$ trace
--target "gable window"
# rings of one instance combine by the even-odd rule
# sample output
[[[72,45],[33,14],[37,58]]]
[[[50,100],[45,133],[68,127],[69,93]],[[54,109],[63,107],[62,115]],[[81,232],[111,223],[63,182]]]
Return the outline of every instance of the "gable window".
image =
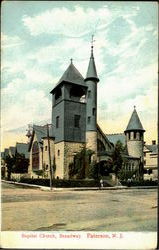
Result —
[[[88,120],[88,124],[90,124],[91,118],[89,115]]]
[[[59,116],[57,116],[56,119],[56,128],[59,128]]]
[[[74,118],[74,127],[79,128],[80,126],[80,115],[75,115]]]

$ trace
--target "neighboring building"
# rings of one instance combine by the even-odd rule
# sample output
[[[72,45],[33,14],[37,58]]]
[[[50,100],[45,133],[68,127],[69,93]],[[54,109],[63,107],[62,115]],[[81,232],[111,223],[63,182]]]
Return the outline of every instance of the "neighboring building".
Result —
[[[155,140],[153,140],[151,145],[144,145],[144,171],[145,169],[144,179],[148,179],[157,180],[158,176],[158,145],[157,145]]]
[[[5,147],[4,152],[1,152],[1,174],[2,178],[5,178],[7,175],[7,169],[5,159],[8,155],[9,157],[9,150],[10,149],[6,148]]]
[[[28,159],[29,159],[28,144],[29,143],[18,143],[17,141],[15,149],[15,154],[19,153],[17,154],[23,154],[27,160]]]
[[[10,146],[9,149],[9,155],[10,157],[14,157],[16,152],[16,147]]]

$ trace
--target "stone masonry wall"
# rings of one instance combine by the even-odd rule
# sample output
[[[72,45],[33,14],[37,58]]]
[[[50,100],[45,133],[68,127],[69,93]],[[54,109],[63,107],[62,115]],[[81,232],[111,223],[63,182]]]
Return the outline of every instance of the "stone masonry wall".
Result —
[[[129,155],[131,156],[140,158],[141,157],[142,162],[143,160],[143,142],[141,141],[133,140],[135,141],[129,140],[131,141],[127,141],[127,146]]]
[[[74,155],[78,152],[80,152],[84,144],[83,143],[65,142],[55,143],[55,162],[56,166],[55,179],[57,176],[61,179],[69,179],[69,174],[68,176],[69,169],[69,165],[72,161],[73,163]]]
[[[95,131],[87,131],[86,134],[86,148],[89,149],[90,149],[96,153],[93,155],[93,160],[96,160],[97,158],[97,132]]]

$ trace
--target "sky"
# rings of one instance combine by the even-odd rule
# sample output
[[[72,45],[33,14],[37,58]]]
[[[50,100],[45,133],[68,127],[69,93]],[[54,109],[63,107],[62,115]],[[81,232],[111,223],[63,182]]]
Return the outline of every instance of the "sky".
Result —
[[[85,78],[90,57],[91,39],[92,34],[94,34],[94,54],[97,71],[100,81],[98,84],[98,123],[106,134],[119,133],[123,133],[126,128],[131,115],[135,106],[145,131],[145,140],[148,145],[152,140],[157,139],[157,93],[158,89],[157,68],[158,42],[157,23],[158,19],[157,6],[157,2],[147,2],[139,1],[137,2],[85,1],[2,1],[1,19],[2,59],[1,65],[2,69],[1,82],[1,150],[9,146],[13,146],[18,142],[27,142],[26,131],[28,124],[34,124],[43,125],[51,122],[51,109],[52,105],[50,92],[54,87],[70,63],[70,58],[73,58],[73,62],[75,66]]]

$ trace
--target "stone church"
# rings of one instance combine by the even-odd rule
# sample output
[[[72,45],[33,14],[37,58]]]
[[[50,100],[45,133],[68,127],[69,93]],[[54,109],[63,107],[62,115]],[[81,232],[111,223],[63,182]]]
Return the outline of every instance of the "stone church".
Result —
[[[112,152],[113,152],[115,143],[119,140],[127,147],[127,152],[123,166],[127,170],[137,170],[140,172],[139,166],[143,163],[144,130],[135,108],[133,112],[127,127],[123,134],[118,134],[108,135],[104,133],[97,123],[97,91],[99,79],[97,74],[93,50],[93,46],[91,46],[91,54],[85,79],[76,68],[72,61],[56,85],[51,92],[52,98],[52,123],[49,132],[49,141],[47,134],[46,126],[38,126],[34,125],[32,134],[28,136],[30,139],[29,147],[30,157],[30,161],[29,172],[31,177],[36,177],[39,170],[45,170],[45,177],[49,177],[49,165],[57,167],[52,171],[55,178],[65,179],[69,178],[68,172],[69,168],[69,164],[73,161],[75,154],[80,151],[84,147],[91,149],[94,153],[91,159],[92,161],[101,162],[106,162],[110,160]]]

